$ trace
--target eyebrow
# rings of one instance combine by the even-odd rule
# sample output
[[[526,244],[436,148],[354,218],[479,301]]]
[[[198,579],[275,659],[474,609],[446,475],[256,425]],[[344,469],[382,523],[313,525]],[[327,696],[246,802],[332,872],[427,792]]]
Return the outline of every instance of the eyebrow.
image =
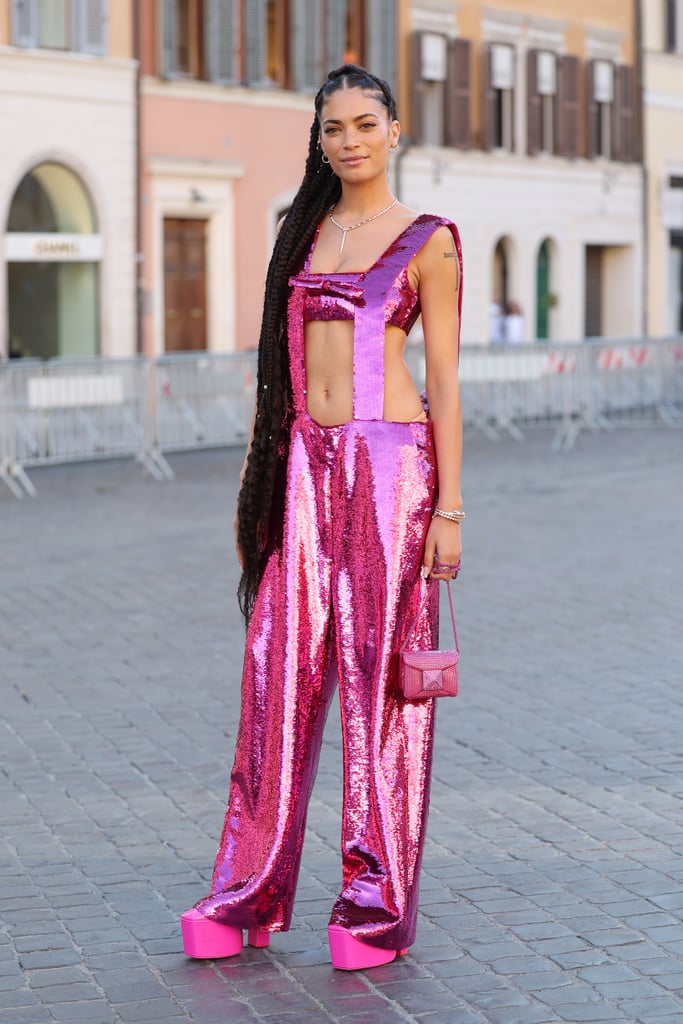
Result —
[[[380,117],[377,113],[373,112],[369,112],[357,116],[352,119],[354,121],[359,121],[364,119],[368,117]],[[329,119],[323,120],[323,125],[328,124],[342,124],[341,120],[335,119]]]

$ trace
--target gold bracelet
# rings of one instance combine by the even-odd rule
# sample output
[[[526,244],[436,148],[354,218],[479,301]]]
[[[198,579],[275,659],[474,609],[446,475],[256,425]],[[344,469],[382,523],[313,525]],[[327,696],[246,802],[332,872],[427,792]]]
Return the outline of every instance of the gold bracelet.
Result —
[[[436,507],[433,512],[433,518],[438,516],[455,522],[461,523],[466,517],[465,511],[460,510],[446,511]]]

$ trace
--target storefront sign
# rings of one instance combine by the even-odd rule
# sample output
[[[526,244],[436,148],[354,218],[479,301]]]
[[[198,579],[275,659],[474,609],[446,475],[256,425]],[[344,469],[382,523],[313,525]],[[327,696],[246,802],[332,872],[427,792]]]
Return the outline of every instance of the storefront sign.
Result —
[[[8,262],[78,261],[82,262],[99,261],[102,257],[102,241],[100,235],[85,235],[50,233],[39,234],[13,232],[5,235],[5,257]]]

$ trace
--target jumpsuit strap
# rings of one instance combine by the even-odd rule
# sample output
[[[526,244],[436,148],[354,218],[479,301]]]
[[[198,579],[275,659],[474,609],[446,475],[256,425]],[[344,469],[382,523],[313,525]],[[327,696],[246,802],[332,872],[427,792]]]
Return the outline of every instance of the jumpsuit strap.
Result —
[[[354,329],[354,395],[353,399],[354,419],[367,420],[382,420],[384,413],[384,346],[386,323],[386,303],[389,292],[397,277],[410,261],[421,249],[439,226],[450,223],[447,219],[421,214],[396,240],[370,270],[361,277],[366,303],[355,308]]]

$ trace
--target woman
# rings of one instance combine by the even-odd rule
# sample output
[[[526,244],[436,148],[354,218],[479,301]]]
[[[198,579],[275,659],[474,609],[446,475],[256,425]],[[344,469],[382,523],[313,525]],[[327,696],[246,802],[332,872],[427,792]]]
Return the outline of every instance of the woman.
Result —
[[[248,627],[242,686],[242,711],[226,818],[209,894],[182,917],[185,951],[196,958],[238,954],[247,928],[249,944],[267,945],[270,933],[289,929],[307,812],[328,705],[339,680],[344,752],[344,802],[342,828],[342,889],[332,911],[329,935],[333,966],[348,969],[388,963],[415,940],[418,880],[428,805],[435,701],[407,702],[397,689],[398,651],[409,636],[416,649],[436,646],[438,589],[427,580],[454,578],[461,554],[461,424],[457,375],[461,263],[457,229],[443,218],[415,214],[392,197],[386,177],[390,151],[397,148],[400,128],[389,86],[360,67],[349,64],[332,72],[318,93],[304,180],[278,235],[268,271],[259,352],[258,390],[254,426],[238,499],[237,547],[243,571],[239,594]],[[428,416],[402,359],[406,335],[421,311],[425,339]]]

